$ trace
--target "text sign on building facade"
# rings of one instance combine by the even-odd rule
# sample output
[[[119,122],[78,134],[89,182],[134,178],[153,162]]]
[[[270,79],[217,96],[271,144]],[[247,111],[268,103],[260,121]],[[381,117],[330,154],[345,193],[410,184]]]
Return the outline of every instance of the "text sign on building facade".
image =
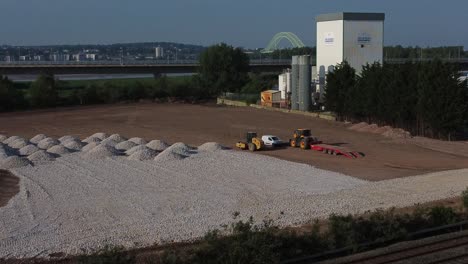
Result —
[[[369,35],[371,34],[365,33],[360,33],[357,38],[358,45],[359,44],[361,45],[370,44],[372,40],[372,37]]]
[[[332,32],[326,32],[325,35],[324,39],[325,45],[334,45],[335,39],[334,33]]]

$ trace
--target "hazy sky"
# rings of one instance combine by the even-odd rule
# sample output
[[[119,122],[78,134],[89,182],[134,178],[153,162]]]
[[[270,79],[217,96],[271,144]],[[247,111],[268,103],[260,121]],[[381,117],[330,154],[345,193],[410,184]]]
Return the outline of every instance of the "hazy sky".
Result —
[[[265,46],[276,32],[289,31],[296,33],[307,45],[315,46],[315,16],[322,13],[343,12],[386,12],[385,33],[385,45],[395,44],[431,46],[448,45],[464,45],[468,50],[468,0],[281,0],[99,0],[0,0],[0,44],[25,45],[52,44],[71,44],[167,41],[206,45],[223,42],[233,45],[253,48]]]

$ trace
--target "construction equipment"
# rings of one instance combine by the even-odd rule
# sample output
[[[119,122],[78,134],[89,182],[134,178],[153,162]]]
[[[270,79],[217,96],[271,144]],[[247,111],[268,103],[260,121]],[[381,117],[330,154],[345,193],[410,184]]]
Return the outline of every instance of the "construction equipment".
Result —
[[[256,151],[264,149],[264,142],[260,139],[258,137],[256,132],[247,132],[246,137],[246,141],[240,141],[236,143],[236,147],[241,149],[244,150],[248,149],[249,150],[253,152],[254,151]]]
[[[311,134],[311,130],[309,129],[296,129],[294,132],[293,138],[289,140],[289,143],[291,147],[299,147],[302,149],[310,149],[310,145],[313,144],[318,144],[322,143],[317,138],[312,136]]]
[[[324,153],[325,154],[333,155],[338,156],[336,155],[341,155],[348,158],[357,158],[362,157],[365,155],[362,153],[358,152],[349,150],[348,148],[338,146],[323,144],[311,144],[310,147],[313,150],[320,151]]]

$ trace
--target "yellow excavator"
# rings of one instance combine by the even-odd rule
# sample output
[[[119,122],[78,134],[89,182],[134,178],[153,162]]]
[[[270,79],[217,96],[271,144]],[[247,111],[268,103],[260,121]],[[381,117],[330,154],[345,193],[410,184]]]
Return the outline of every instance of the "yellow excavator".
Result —
[[[236,143],[236,147],[241,149],[244,150],[248,149],[249,150],[253,152],[254,151],[256,151],[264,149],[264,142],[259,138],[258,137],[256,132],[247,132],[246,137],[246,141],[240,141]]]

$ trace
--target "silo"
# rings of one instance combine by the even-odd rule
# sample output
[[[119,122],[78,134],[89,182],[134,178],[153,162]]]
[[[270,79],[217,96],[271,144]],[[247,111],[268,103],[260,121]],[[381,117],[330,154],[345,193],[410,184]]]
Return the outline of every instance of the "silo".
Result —
[[[299,68],[298,61],[300,56],[292,56],[291,75],[291,109],[294,110],[299,110]]]
[[[299,57],[298,63],[299,65],[299,93],[298,91],[299,110],[304,111],[309,111],[311,106],[311,70],[310,55],[304,55]]]

